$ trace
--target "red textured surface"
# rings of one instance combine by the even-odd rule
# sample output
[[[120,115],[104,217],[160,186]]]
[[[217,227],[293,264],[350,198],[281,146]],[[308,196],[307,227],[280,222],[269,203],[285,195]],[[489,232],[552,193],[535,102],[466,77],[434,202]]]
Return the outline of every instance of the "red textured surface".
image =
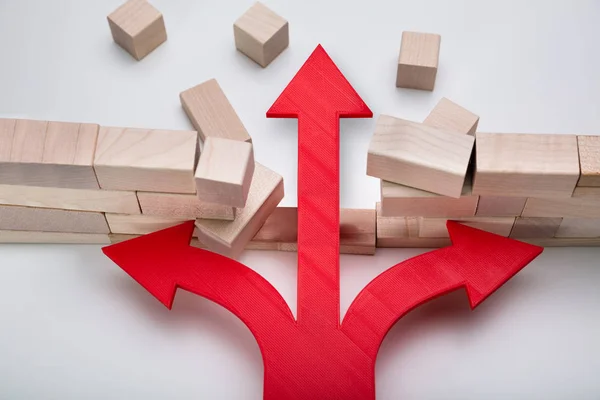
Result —
[[[421,255],[396,265],[377,277],[363,289],[350,307],[343,322],[339,322],[339,144],[339,117],[368,117],[372,114],[320,46],[319,46],[269,111],[268,117],[297,117],[299,121],[299,244],[298,321],[294,320],[291,311],[276,289],[258,274],[238,262],[216,254],[188,246],[195,226],[192,222],[107,247],[102,251],[170,309],[177,288],[190,291],[218,303],[239,317],[249,328],[258,342],[264,361],[264,399],[269,400],[306,400],[310,399],[375,400],[375,361],[380,344],[393,324],[406,313],[428,300],[460,288],[465,288],[472,307],[476,306],[522,268],[542,252],[541,248],[450,222],[448,226],[453,245]]]

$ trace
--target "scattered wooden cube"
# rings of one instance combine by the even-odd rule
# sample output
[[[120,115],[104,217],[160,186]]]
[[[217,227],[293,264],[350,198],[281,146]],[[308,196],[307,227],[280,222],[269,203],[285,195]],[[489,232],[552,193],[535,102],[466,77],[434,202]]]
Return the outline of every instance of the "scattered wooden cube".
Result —
[[[203,141],[208,137],[217,137],[241,141],[251,142],[251,138],[243,124],[218,83],[214,78],[180,93],[180,100],[184,110]]]
[[[234,36],[236,48],[244,54],[264,68],[268,66],[274,59],[288,47],[289,43],[289,26],[288,22],[261,3],[257,2],[240,17],[234,24]]]
[[[423,123],[426,125],[443,130],[446,129],[454,132],[465,133],[471,135],[475,135],[479,120],[479,117],[455,103],[446,98],[442,98],[431,112],[426,118]]]
[[[107,213],[106,218],[111,234],[120,234],[141,235],[150,233],[178,225],[186,221],[185,219],[145,215],[136,215],[114,214]]]
[[[108,234],[80,233],[58,232],[46,232],[24,231],[7,230],[5,231],[0,231],[0,243],[19,243],[42,244],[110,244],[111,242]]]
[[[577,185],[584,187],[600,187],[600,136],[577,136],[581,171],[581,175]]]
[[[163,17],[161,13],[145,0],[128,0],[107,17],[114,41],[133,56],[138,61],[142,59],[161,44],[166,41],[167,36]]]
[[[0,230],[28,231],[39,232],[55,232],[108,234],[109,231],[105,216],[101,213],[67,210],[39,208],[16,206],[0,206]]]
[[[452,218],[452,220],[460,222],[465,225],[478,229],[497,234],[498,235],[508,237],[510,234],[515,221],[515,217],[473,217],[469,218]],[[423,218],[422,216],[419,220],[419,237],[426,238],[438,238],[449,237],[446,224],[448,220],[447,218]]]
[[[236,141],[228,139],[208,137],[205,141],[195,174],[197,196],[201,201],[242,208],[245,206],[255,167],[253,153],[253,148],[251,143]]]
[[[158,193],[152,192],[137,192],[137,197],[143,214],[146,215],[156,216],[187,220],[198,219],[208,219],[233,220],[235,216],[235,208],[219,204],[209,203],[204,202],[198,199],[196,195],[190,194]]]
[[[396,87],[418,89],[431,91],[434,89],[438,66],[441,36],[437,34],[410,32],[402,32],[402,38],[397,72]]]
[[[107,127],[101,127],[99,132],[94,167],[100,187],[104,189],[121,190],[135,190],[153,192],[182,193],[195,193],[194,170],[197,147],[197,133],[193,131],[176,131]]]
[[[98,132],[98,125],[60,122],[53,122],[30,120],[0,119],[0,184],[86,189],[98,189],[98,184],[92,166]]]
[[[529,198],[523,211],[522,216],[527,217],[571,217],[594,218],[600,218],[600,188],[592,187],[577,187],[570,198]]]
[[[518,239],[525,238],[550,238],[554,237],[561,224],[563,218],[557,217],[520,217],[515,220],[515,222],[509,237]]]
[[[515,197],[493,196],[480,196],[478,205],[477,207],[476,216],[489,217],[516,216],[520,216],[525,206],[527,199],[526,197]]]
[[[478,133],[476,135],[476,169],[474,180],[473,193],[479,195],[529,197],[571,197],[580,175],[579,164],[579,159],[576,136],[568,135],[540,134],[506,134]]]
[[[569,217],[567,218],[563,218],[559,228],[556,233],[556,237],[565,238],[600,238],[600,218],[575,218]]]

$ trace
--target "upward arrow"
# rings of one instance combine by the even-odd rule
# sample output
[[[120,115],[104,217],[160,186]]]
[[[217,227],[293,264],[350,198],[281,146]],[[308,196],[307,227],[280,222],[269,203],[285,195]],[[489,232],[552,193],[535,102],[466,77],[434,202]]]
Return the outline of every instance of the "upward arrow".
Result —
[[[314,51],[269,110],[266,116],[272,118],[298,118],[298,308],[298,324],[308,323],[307,319],[316,318],[322,323],[339,325],[339,118],[370,118],[373,114],[320,45]]]

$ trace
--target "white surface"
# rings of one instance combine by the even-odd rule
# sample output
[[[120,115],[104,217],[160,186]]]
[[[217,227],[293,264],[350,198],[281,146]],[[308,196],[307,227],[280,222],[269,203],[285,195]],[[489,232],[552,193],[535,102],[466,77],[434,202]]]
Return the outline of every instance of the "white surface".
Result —
[[[257,160],[284,175],[286,194],[283,205],[296,204],[296,122],[289,120],[267,120],[263,114],[320,41],[376,115],[381,112],[421,121],[443,95],[481,115],[480,130],[490,131],[599,134],[600,62],[597,40],[600,35],[600,3],[596,1],[422,1],[344,0],[265,1],[290,21],[291,47],[264,71],[234,50],[232,24],[252,1],[153,0],[153,4],[164,13],[169,40],[139,64],[112,42],[105,17],[121,0],[0,0],[0,116],[90,122],[108,125],[184,129],[191,127],[179,105],[178,92],[212,77],[218,79],[254,139]],[[172,312],[167,310],[101,254],[99,246],[0,245],[0,399],[261,399],[262,365],[257,345],[242,323],[222,309],[189,293],[179,292]],[[393,329],[384,343],[377,364],[377,399],[598,399],[600,395],[600,249],[550,249],[475,311],[470,312],[463,292],[436,301],[409,315]],[[342,122],[342,206],[372,208],[379,197],[378,181],[365,175],[366,152],[374,120],[347,120]],[[440,67],[434,93],[395,89],[395,68],[402,29],[441,33]],[[375,257],[342,256],[342,313],[359,290],[378,273],[420,250],[379,250]],[[241,260],[267,277],[295,310],[296,279],[294,254],[248,252]]]

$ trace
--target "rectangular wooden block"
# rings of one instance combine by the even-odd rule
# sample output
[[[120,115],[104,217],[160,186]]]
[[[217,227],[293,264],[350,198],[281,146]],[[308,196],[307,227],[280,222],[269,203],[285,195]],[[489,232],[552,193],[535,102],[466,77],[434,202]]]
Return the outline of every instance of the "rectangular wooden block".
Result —
[[[423,122],[426,125],[441,129],[446,129],[455,132],[468,134],[474,136],[479,122],[479,117],[455,103],[446,98],[442,98]]]
[[[18,119],[0,119],[0,184],[87,189],[97,189],[99,186],[92,166],[98,133],[98,125],[61,122],[53,122]]]
[[[600,218],[578,218],[568,217],[562,219],[562,222],[556,233],[556,237],[567,238],[600,238]]]
[[[38,208],[15,206],[0,206],[0,230],[28,231],[41,232],[93,233],[104,234],[110,233],[108,227],[105,216],[102,213],[79,211]]]
[[[251,138],[243,124],[218,83],[214,78],[180,93],[181,104],[193,125],[200,135],[201,139],[204,140],[208,137],[218,137],[241,141],[251,142]]]
[[[194,174],[197,146],[197,133],[193,131],[176,131],[107,127],[101,127],[98,138],[94,167],[100,186],[104,189],[175,193],[195,193]]]
[[[527,199],[526,197],[515,197],[493,196],[479,196],[479,200],[476,213],[475,215],[484,217],[505,216],[520,216],[525,206]]]
[[[398,61],[396,87],[408,88],[433,91],[437,73],[441,36],[436,34],[404,31],[402,34],[401,47]]]
[[[468,226],[496,234],[502,236],[508,237],[510,234],[515,221],[515,217],[472,217],[470,218],[452,218],[452,220],[460,222]],[[427,218],[421,217],[419,220],[419,237],[430,238],[438,238],[449,237],[446,225],[448,218]]]
[[[137,196],[143,215],[165,217],[184,220],[203,219],[233,220],[235,216],[235,208],[218,204],[207,203],[200,200],[194,194],[177,194],[165,193],[143,192],[137,192]]]
[[[59,232],[46,232],[24,231],[0,231],[0,243],[23,244],[110,244],[111,242],[108,234],[79,233]]]
[[[577,187],[573,193],[573,197],[569,198],[529,198],[523,211],[522,216],[527,217],[572,217],[595,218],[600,218],[600,188]]]
[[[519,239],[524,238],[550,238],[554,237],[562,222],[563,218],[557,217],[518,217],[516,219],[510,235],[511,238]]]
[[[457,132],[443,131],[424,125],[384,115],[380,115],[369,148],[367,162],[367,175],[400,184],[443,195],[457,198],[461,196],[474,141],[473,137]]]
[[[540,134],[506,134],[484,133],[477,132],[476,137],[476,170],[474,180],[473,193],[479,195],[529,197],[571,197],[579,177],[579,160],[576,136],[568,135]]]
[[[577,136],[581,171],[581,175],[577,185],[585,187],[600,187],[600,136]]]
[[[178,225],[186,221],[186,219],[181,219],[157,216],[145,215],[108,214],[107,212],[106,217],[111,234],[120,234],[143,235]]]

